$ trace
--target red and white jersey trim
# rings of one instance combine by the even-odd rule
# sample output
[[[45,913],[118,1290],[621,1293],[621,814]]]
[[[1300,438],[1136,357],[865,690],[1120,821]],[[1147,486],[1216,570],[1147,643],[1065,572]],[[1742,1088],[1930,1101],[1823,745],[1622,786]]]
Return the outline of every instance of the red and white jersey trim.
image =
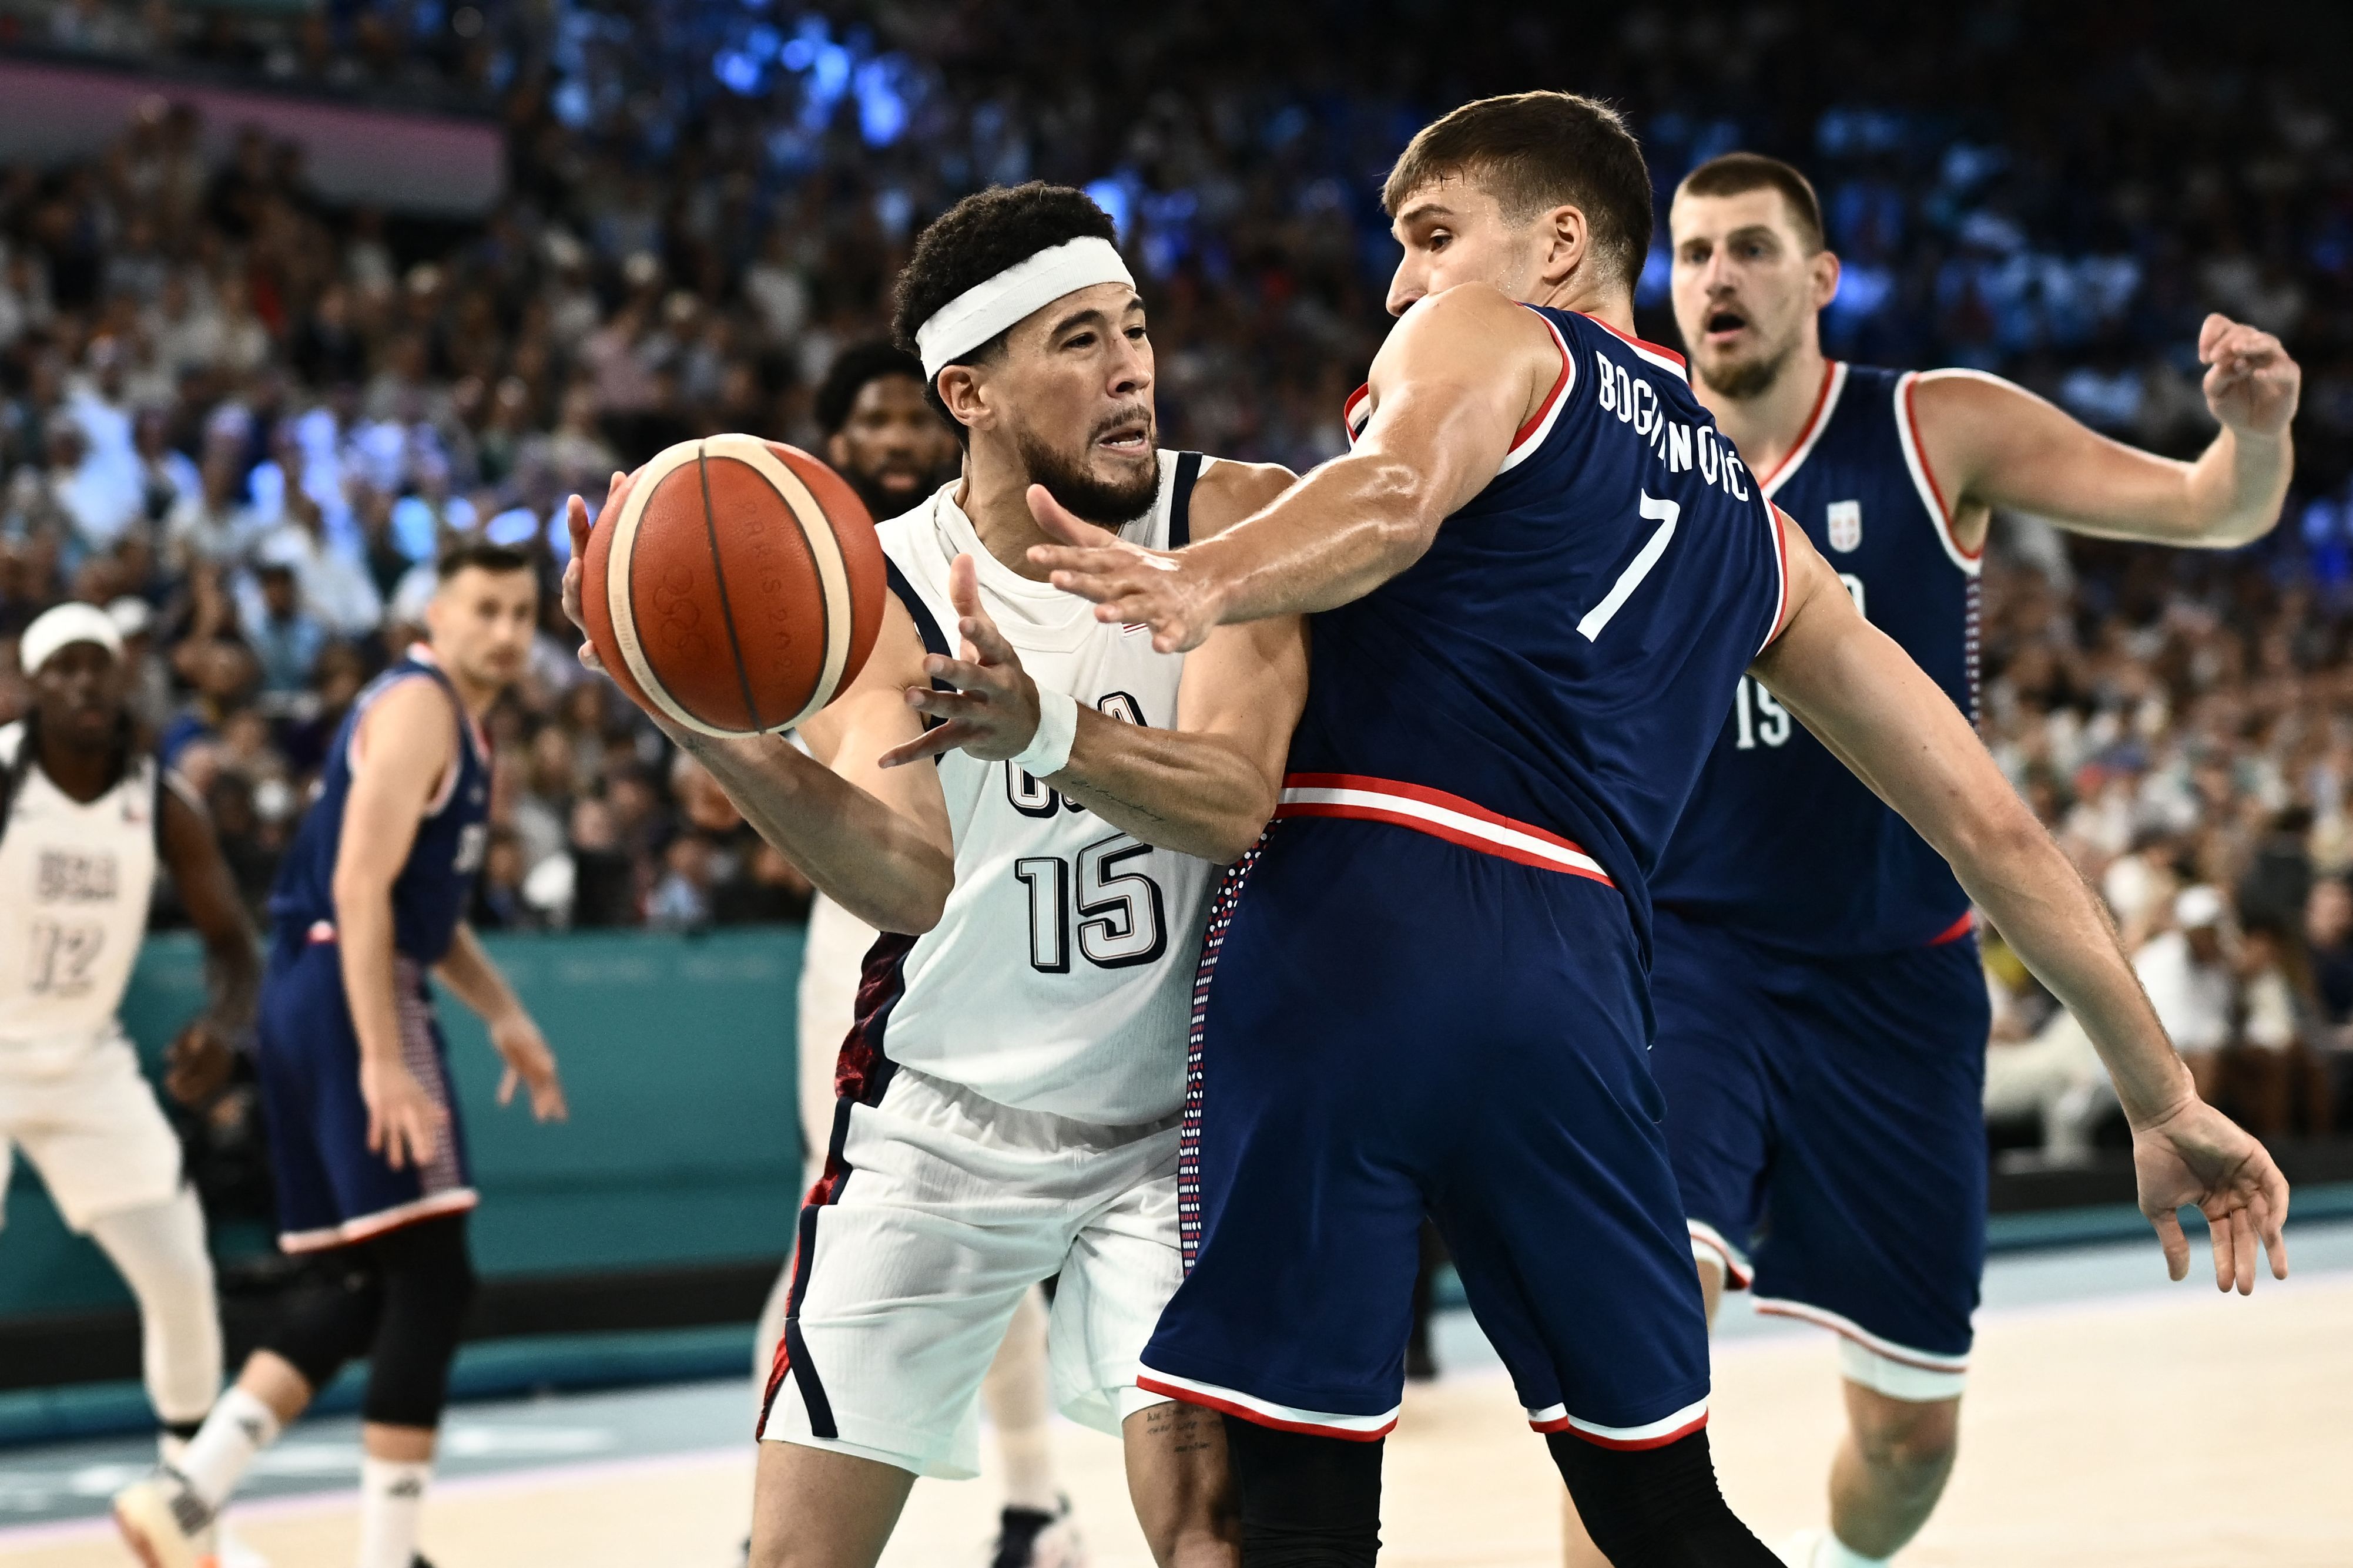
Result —
[[[1806,461],[1833,415],[1847,381],[1849,366],[1845,362],[1827,361],[1824,376],[1815,403],[1798,440],[1770,473],[1760,481],[1763,493],[1769,500]]]
[[[1967,1371],[1969,1356],[1944,1354],[1905,1346],[1868,1331],[1843,1315],[1807,1303],[1788,1300],[1757,1297],[1753,1304],[1758,1312],[1799,1319],[1827,1328],[1881,1357],[1898,1364],[1926,1372],[1954,1373]]]
[[[1726,1275],[1727,1289],[1746,1289],[1752,1282],[1753,1271],[1749,1259],[1742,1250],[1735,1247],[1715,1227],[1696,1219],[1688,1219],[1687,1227],[1695,1258],[1704,1260],[1712,1258],[1720,1263]]]
[[[1273,1429],[1306,1433],[1363,1442],[1375,1441],[1386,1436],[1398,1423],[1398,1407],[1377,1415],[1353,1415],[1312,1411],[1285,1405],[1235,1390],[1145,1368],[1136,1379],[1138,1388],[1183,1402],[1208,1407]]]
[[[1539,409],[1519,428],[1497,472],[1507,472],[1535,451],[1550,434],[1567,403],[1567,395],[1575,384],[1576,361],[1556,324],[1537,311],[1538,318],[1551,334],[1561,354],[1561,368]]]
[[[1688,382],[1686,361],[1683,355],[1663,346],[1633,337],[1588,312],[1577,312],[1631,347],[1641,359]]]
[[[1613,1427],[1574,1417],[1561,1405],[1526,1412],[1531,1428],[1545,1433],[1566,1431],[1602,1447],[1624,1450],[1654,1448],[1670,1444],[1706,1426],[1708,1415],[1708,1399],[1704,1397],[1662,1419],[1637,1426]]]
[[[1537,826],[1490,811],[1464,798],[1421,786],[1365,775],[1298,773],[1287,774],[1274,817],[1324,817],[1377,821],[1407,827],[1480,851],[1535,867],[1579,876],[1614,886],[1607,871],[1577,844]]]
[[[1790,602],[1788,558],[1788,531],[1797,526],[1793,520],[1774,502],[1767,500],[1767,519],[1772,529],[1777,574],[1777,596],[1776,608],[1768,634],[1759,649],[1760,653],[1781,635],[1787,625]]]
[[[1968,576],[1976,577],[1981,570],[1982,545],[1976,552],[1964,549],[1956,534],[1953,519],[1926,458],[1917,420],[1915,394],[1922,374],[1915,371],[1899,377],[1894,390],[1896,428],[1907,469],[1937,532],[1938,542],[1953,563]],[[2000,378],[1967,371],[1936,372],[1940,375],[1975,375],[1998,383]]]
[[[1344,404],[1343,417],[1349,443],[1354,446],[1372,416],[1371,389],[1367,382],[1352,392]]]
[[[328,1227],[306,1231],[280,1233],[278,1242],[282,1251],[291,1253],[321,1250],[354,1243],[424,1219],[472,1209],[480,1203],[477,1192],[470,1186],[440,1192]]]

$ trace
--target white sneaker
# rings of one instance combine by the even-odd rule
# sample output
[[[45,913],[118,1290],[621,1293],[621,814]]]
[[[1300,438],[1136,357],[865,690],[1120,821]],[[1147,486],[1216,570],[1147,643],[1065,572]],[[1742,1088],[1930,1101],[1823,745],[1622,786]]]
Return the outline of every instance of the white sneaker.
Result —
[[[1800,1531],[1773,1548],[1787,1568],[1812,1568],[1820,1548],[1828,1534],[1826,1531],[1818,1527]]]
[[[229,1523],[223,1521],[216,1526],[216,1568],[271,1568],[269,1560],[259,1552],[237,1535]]]
[[[213,1510],[195,1495],[185,1478],[169,1468],[161,1468],[115,1494],[112,1510],[123,1539],[145,1568],[217,1568],[214,1547]]]

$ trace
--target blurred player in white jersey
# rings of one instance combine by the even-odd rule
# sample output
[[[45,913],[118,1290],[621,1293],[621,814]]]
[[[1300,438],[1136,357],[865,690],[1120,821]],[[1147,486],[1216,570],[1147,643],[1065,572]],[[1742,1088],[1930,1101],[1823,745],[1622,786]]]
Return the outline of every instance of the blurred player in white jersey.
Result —
[[[921,361],[893,344],[877,341],[843,351],[817,393],[814,412],[827,439],[824,454],[878,519],[896,516],[956,474],[960,449],[945,421],[925,401]],[[1084,1559],[1051,1463],[1045,1304],[1042,1289],[1025,1294],[981,1390],[981,1399],[996,1438],[1004,1474],[1005,1500],[989,1568],[1073,1568]],[[797,999],[798,1090],[806,1167],[802,1191],[812,1189],[823,1173],[835,1103],[834,1076],[839,1047],[852,1027],[860,968],[879,932],[820,893],[812,900]],[[754,1398],[763,1407],[788,1309],[795,1269],[789,1258],[765,1305],[754,1337]]]
[[[1209,1568],[1236,1562],[1219,1426],[1137,1387],[1140,1352],[1179,1274],[1176,1150],[1192,987],[1211,881],[1252,842],[1274,807],[1284,746],[1304,693],[1304,641],[1297,621],[1277,621],[1171,656],[1039,581],[1027,567],[1039,493],[1163,549],[1240,521],[1290,482],[1283,471],[1157,451],[1145,312],[1102,211],[1075,189],[1030,185],[969,197],[924,231],[900,281],[897,330],[921,350],[927,397],[954,419],[967,449],[962,478],[880,528],[892,591],[874,653],[855,686],[803,729],[807,755],[777,740],[717,741],[666,726],[820,889],[884,933],[867,955],[854,1027],[839,1056],[826,1167],[803,1212],[797,1271],[762,1428],[752,1557],[761,1568],[859,1568],[877,1562],[916,1475],[968,1476],[976,1468],[976,1394],[1008,1328],[1039,1282],[1060,1276],[1048,1333],[1053,1391],[1065,1415],[1124,1439],[1131,1493],[1155,1561]]]
[[[116,1018],[144,932],[156,871],[166,868],[206,946],[212,1001],[174,1044],[168,1086],[179,1099],[200,1101],[225,1076],[235,1040],[251,1027],[261,968],[253,939],[208,817],[187,784],[139,746],[133,733],[121,637],[104,610],[72,603],[46,612],[26,629],[18,655],[35,699],[26,720],[0,729],[0,1190],[5,1190],[13,1147],[39,1171],[69,1227],[101,1247],[136,1296],[142,1322],[143,1373],[165,1463],[174,1461],[218,1393],[224,1359],[212,1268],[197,1198],[183,1175],[181,1152]]]

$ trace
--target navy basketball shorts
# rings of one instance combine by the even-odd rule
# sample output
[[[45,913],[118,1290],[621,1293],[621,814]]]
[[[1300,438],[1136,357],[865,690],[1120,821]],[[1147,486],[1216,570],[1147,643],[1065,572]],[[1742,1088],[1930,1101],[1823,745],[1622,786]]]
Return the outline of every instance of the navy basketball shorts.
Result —
[[[1648,1018],[1642,963],[1623,897],[1605,880],[1519,861],[1379,821],[1280,820],[1230,876],[1213,910],[1196,1021],[1179,1180],[1179,1214],[1189,1268],[1145,1353],[1141,1386],[1277,1428],[1371,1441],[1398,1419],[1420,1224],[1426,1211],[1444,1233],[1477,1320],[1510,1371],[1531,1426],[1624,1448],[1664,1445],[1704,1425],[1710,1384],[1704,1317],[1645,1058]]]
[[[368,1115],[359,1083],[359,1047],[343,987],[331,929],[277,942],[263,980],[257,1035],[257,1058],[280,1214],[280,1246],[289,1253],[314,1251],[360,1241],[413,1221],[472,1208],[476,1205],[459,1117],[446,1063],[446,1048],[419,964],[406,956],[395,956],[396,997],[404,1060],[409,1070],[448,1117],[430,1160],[396,1170],[367,1147]]]
[[[1962,1391],[1985,1254],[1988,1171],[1981,1097],[1990,1006],[1974,936],[1883,954],[1824,957],[1794,953],[1662,910],[1656,915],[1651,985],[1658,1024],[1651,1067],[1667,1104],[1665,1127],[1696,1256],[1721,1264],[1729,1288],[1752,1289],[1758,1310],[1808,1320],[1840,1333],[1844,1375],[1892,1397],[1921,1401],[1956,1397]]]

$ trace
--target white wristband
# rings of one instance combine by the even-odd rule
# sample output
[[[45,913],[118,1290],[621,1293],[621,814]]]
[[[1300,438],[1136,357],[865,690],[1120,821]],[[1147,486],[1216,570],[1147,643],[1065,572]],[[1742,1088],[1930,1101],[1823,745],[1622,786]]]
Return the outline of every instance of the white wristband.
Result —
[[[1066,768],[1074,742],[1078,719],[1078,704],[1069,694],[1040,686],[1037,689],[1040,719],[1031,742],[1010,762],[1040,781]]]

